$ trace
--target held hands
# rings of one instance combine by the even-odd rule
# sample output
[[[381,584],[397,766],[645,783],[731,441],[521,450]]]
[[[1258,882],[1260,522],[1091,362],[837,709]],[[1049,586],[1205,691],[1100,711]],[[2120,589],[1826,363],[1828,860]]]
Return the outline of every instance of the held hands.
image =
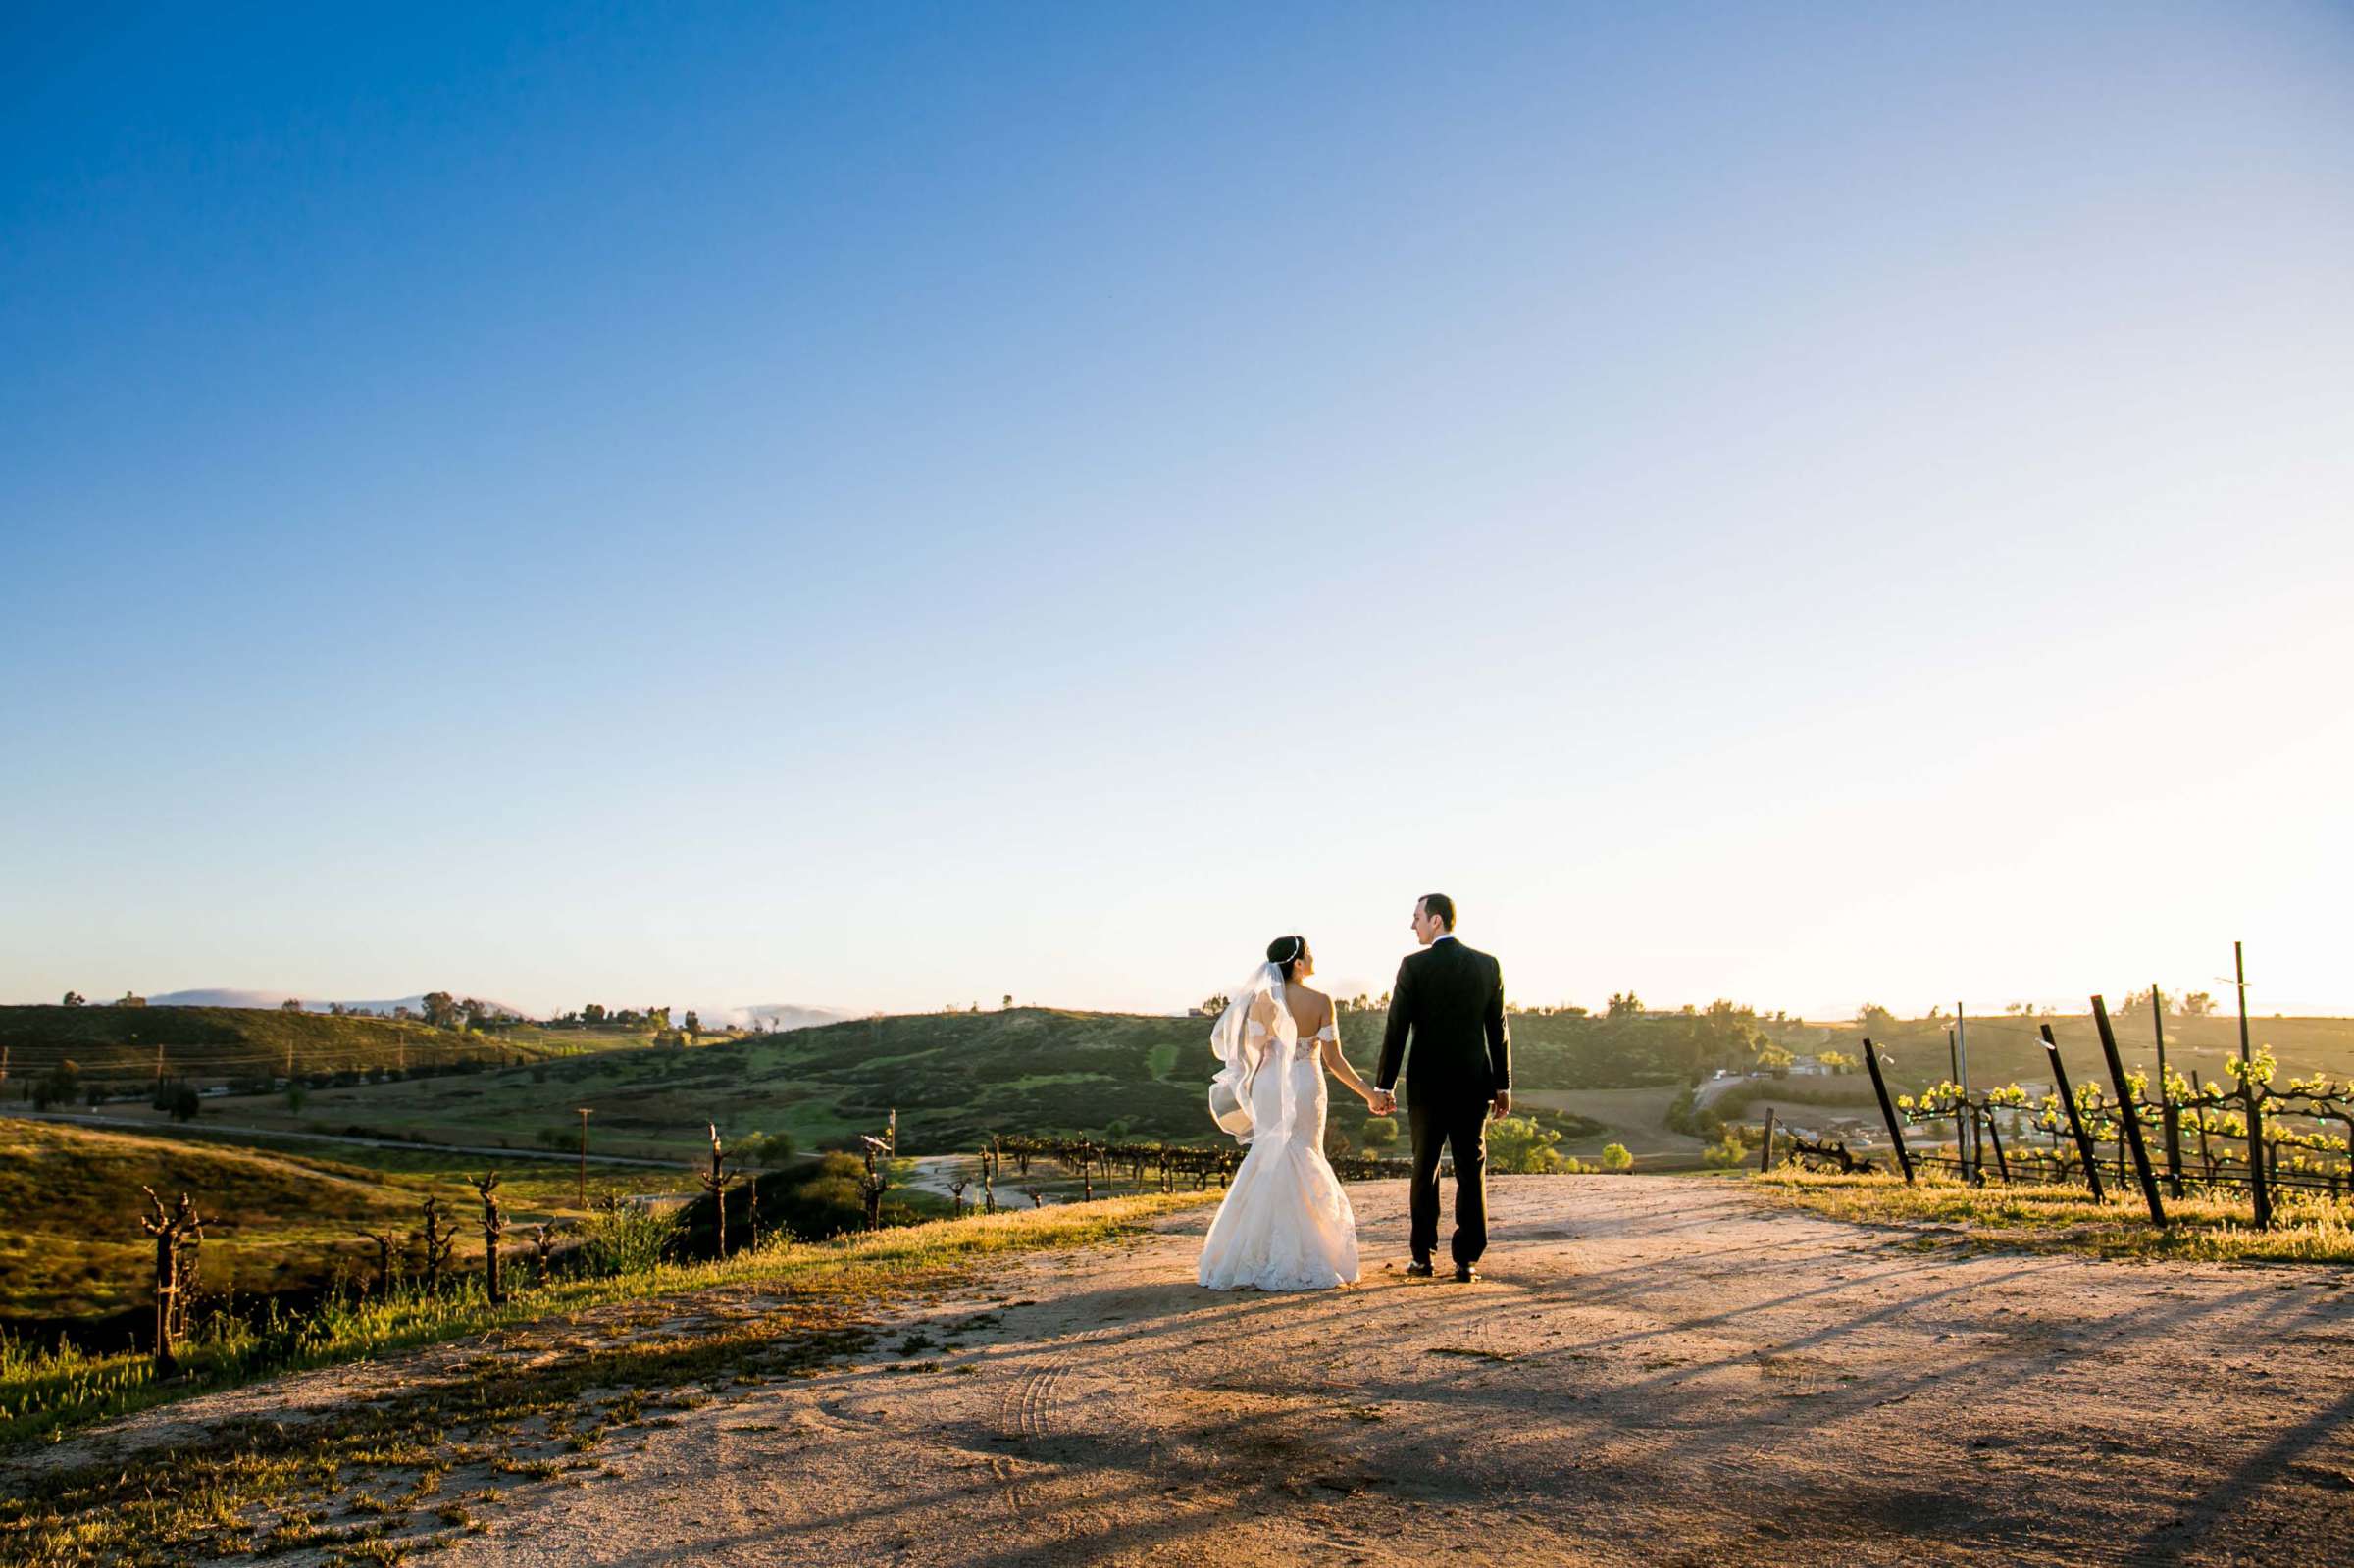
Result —
[[[1366,1100],[1369,1109],[1376,1115],[1386,1116],[1394,1113],[1397,1103],[1394,1091],[1377,1088],[1367,1091]]]

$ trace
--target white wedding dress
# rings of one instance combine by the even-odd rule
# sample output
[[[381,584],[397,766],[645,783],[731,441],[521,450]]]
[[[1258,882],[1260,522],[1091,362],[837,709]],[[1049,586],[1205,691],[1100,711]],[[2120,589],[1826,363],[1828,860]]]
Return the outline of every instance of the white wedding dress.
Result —
[[[1353,1208],[1323,1151],[1328,1090],[1319,1052],[1324,1041],[1338,1039],[1331,1023],[1309,1039],[1300,1040],[1282,1004],[1279,978],[1273,991],[1272,1029],[1246,1018],[1227,1037],[1241,1037],[1242,1048],[1229,1053],[1224,1041],[1218,1046],[1229,1067],[1219,1081],[1232,1086],[1221,1116],[1218,1088],[1213,1085],[1212,1112],[1229,1131],[1247,1131],[1249,1147],[1206,1237],[1198,1269],[1199,1283],[1212,1290],[1299,1290],[1331,1288],[1357,1281],[1359,1266]],[[1231,1012],[1244,1012],[1250,1001],[1239,996]]]

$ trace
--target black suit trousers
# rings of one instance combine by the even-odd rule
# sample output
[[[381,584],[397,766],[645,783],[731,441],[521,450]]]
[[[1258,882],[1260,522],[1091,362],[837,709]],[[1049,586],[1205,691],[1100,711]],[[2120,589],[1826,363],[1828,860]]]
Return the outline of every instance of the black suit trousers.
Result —
[[[1452,1257],[1459,1266],[1476,1262],[1486,1247],[1485,1128],[1490,1106],[1486,1100],[1441,1100],[1420,1096],[1407,1101],[1412,1162],[1409,1194],[1409,1244],[1414,1259],[1427,1261],[1436,1247],[1440,1207],[1438,1173],[1442,1150],[1452,1150],[1456,1183],[1455,1229],[1451,1244]]]

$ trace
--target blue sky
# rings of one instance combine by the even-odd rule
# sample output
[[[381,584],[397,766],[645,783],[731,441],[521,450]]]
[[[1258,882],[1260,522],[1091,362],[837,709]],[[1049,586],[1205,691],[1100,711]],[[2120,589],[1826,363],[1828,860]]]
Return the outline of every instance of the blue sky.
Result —
[[[1450,889],[1524,1001],[1737,998],[1817,1013],[2209,983],[2248,939],[2260,1009],[2354,1008],[2346,941],[2354,645],[2354,15],[2331,6],[880,7],[114,11],[0,25],[0,997],[228,985],[367,997],[445,986],[535,1005],[785,1001],[900,1009],[1015,995],[1081,1006],[1175,1007],[1233,979],[1270,936],[1306,930],[1330,981],[1383,987],[1415,892]]]

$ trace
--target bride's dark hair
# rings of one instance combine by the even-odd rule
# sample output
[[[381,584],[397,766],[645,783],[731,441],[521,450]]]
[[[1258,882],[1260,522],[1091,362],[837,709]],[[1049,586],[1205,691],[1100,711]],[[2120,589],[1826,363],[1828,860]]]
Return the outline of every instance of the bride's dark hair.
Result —
[[[1267,946],[1266,960],[1281,967],[1284,982],[1288,983],[1293,980],[1296,967],[1301,958],[1310,953],[1304,936],[1295,935],[1278,937]]]

